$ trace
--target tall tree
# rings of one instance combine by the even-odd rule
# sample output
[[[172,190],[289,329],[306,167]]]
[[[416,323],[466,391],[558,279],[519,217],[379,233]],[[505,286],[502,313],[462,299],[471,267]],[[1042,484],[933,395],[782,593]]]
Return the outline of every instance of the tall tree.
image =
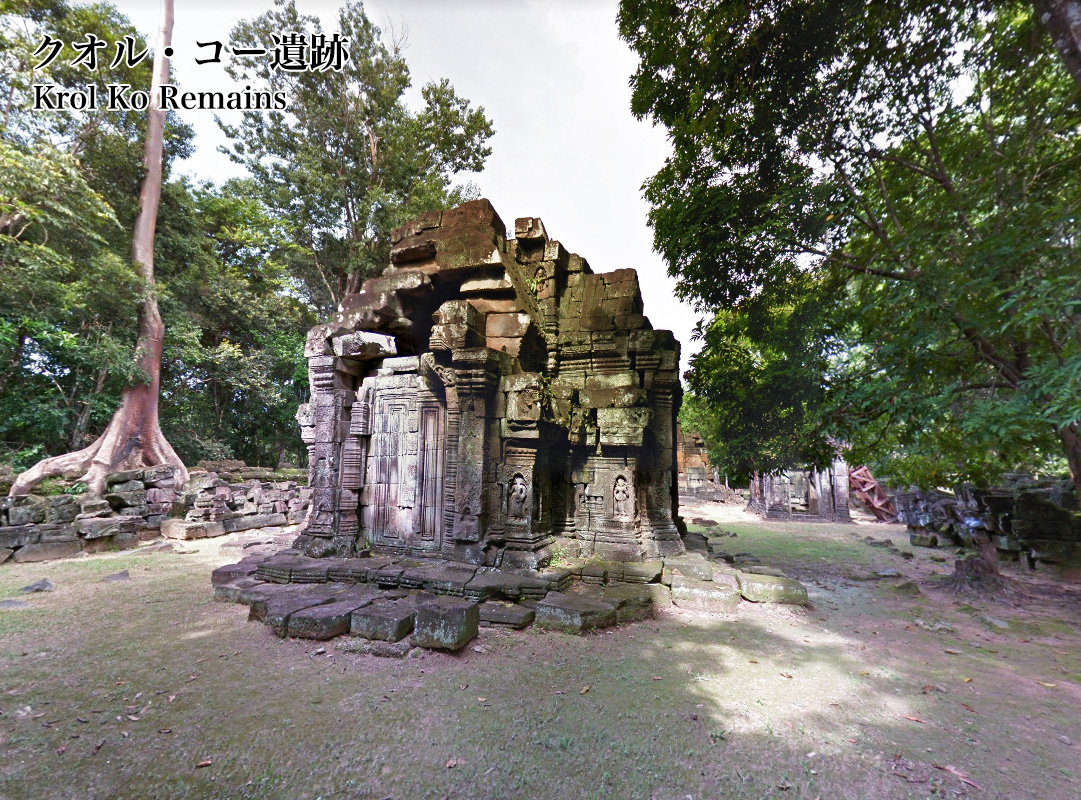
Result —
[[[237,57],[229,68],[231,76],[259,91],[282,92],[288,103],[287,110],[245,110],[240,124],[221,126],[234,142],[231,157],[249,170],[266,204],[291,225],[291,236],[297,247],[291,254],[290,267],[322,314],[334,309],[344,293],[357,291],[362,281],[387,265],[390,230],[418,214],[471,198],[472,187],[453,188],[450,181],[457,173],[481,170],[491,149],[485,144],[494,131],[482,108],[472,108],[446,80],[425,85],[421,91],[424,106],[417,112],[406,107],[403,96],[411,81],[399,42],[384,43],[380,29],[369,21],[360,2],[348,2],[340,9],[337,32],[325,35],[317,18],[298,13],[295,2],[279,0],[276,9],[237,26],[230,36],[234,45],[278,51],[276,58]],[[289,69],[283,44],[294,34],[306,43],[308,58],[320,60],[319,69]],[[348,59],[331,49],[337,34],[347,43]]]
[[[809,270],[843,281],[843,290],[821,299],[839,310],[834,327],[849,347],[831,370],[819,375],[841,432],[866,445],[889,430],[886,442],[903,448],[922,444],[903,432],[938,431],[921,443],[961,442],[968,454],[997,449],[1003,467],[1031,443],[1045,449],[1054,439],[1081,492],[1081,278],[1077,248],[1081,146],[1077,90],[1043,35],[1031,5],[1018,2],[963,5],[904,0],[889,4],[795,0],[760,5],[732,1],[623,0],[620,28],[642,59],[634,80],[633,111],[660,120],[671,132],[675,152],[646,188],[657,243],[685,294],[706,310],[731,305],[737,314]]]
[[[120,405],[103,434],[91,445],[81,450],[45,459],[19,476],[11,488],[11,495],[26,494],[44,478],[56,475],[79,476],[93,492],[102,492],[106,474],[120,469],[169,464],[175,466],[183,480],[187,480],[187,470],[161,432],[158,411],[164,329],[155,292],[154,269],[154,237],[161,194],[165,112],[160,105],[160,87],[168,82],[169,64],[165,49],[170,47],[173,22],[173,0],[163,0],[161,25],[156,51],[147,120],[144,156],[145,173],[139,197],[139,210],[132,239],[132,260],[143,281],[143,295],[138,314],[137,359],[143,373],[142,380],[125,387]]]

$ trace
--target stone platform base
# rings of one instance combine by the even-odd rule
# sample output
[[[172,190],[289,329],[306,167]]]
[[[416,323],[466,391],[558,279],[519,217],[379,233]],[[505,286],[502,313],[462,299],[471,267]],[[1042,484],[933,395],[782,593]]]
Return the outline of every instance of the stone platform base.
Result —
[[[457,651],[475,637],[479,627],[496,626],[521,629],[532,625],[577,634],[652,617],[654,607],[669,606],[725,614],[734,612],[741,598],[737,580],[746,578],[725,565],[713,564],[700,554],[690,553],[663,560],[623,563],[592,560],[539,571],[504,571],[433,559],[421,559],[376,554],[361,558],[309,558],[290,548],[270,556],[260,554],[214,570],[212,578],[216,599],[249,605],[249,619],[266,623],[278,636],[326,640],[347,634],[373,643],[356,651],[403,656],[411,646]],[[788,595],[780,602],[794,602]]]

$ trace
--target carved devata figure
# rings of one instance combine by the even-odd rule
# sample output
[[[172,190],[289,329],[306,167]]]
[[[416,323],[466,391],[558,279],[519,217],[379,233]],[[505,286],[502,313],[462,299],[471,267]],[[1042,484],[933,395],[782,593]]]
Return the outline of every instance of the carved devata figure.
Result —
[[[557,540],[570,552],[630,560],[682,552],[675,498],[675,416],[679,409],[678,345],[669,332],[654,330],[644,316],[636,273],[629,269],[595,275],[585,260],[550,240],[539,218],[516,219],[512,238],[488,201],[481,200],[425,215],[392,233],[391,266],[344,299],[335,318],[311,330],[306,345],[312,395],[296,416],[309,451],[313,511],[295,545],[310,555],[348,555],[361,546],[472,563],[535,568],[546,563]],[[649,486],[636,500],[635,486]]]

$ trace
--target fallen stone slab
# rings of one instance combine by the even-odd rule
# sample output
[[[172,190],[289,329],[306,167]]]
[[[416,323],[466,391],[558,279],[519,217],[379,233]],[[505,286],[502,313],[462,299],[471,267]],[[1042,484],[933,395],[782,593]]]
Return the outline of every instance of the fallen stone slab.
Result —
[[[0,610],[12,610],[30,608],[31,604],[25,601],[13,600],[7,599],[9,600],[0,600]]]
[[[910,545],[933,548],[938,547],[939,543],[939,537],[935,534],[927,534],[911,533],[909,537]]]
[[[327,640],[350,632],[352,615],[355,611],[368,605],[381,597],[380,592],[373,590],[345,591],[339,599],[329,603],[300,610],[291,615],[288,620],[287,633],[289,637],[322,640]]]
[[[161,534],[167,538],[185,540],[220,537],[226,534],[222,523],[215,521],[191,521],[172,518],[168,518],[161,523]]]
[[[26,586],[22,587],[20,591],[24,593],[53,592],[56,588],[54,584],[48,579],[42,579]]]
[[[562,592],[567,590],[570,586],[577,571],[567,568],[547,568],[536,573],[537,578],[544,581],[548,584],[550,591],[557,591]]]
[[[765,566],[747,566],[743,571],[748,574],[765,575],[782,578],[788,577],[782,570],[776,568]]]
[[[614,625],[616,621],[616,610],[611,604],[566,593],[550,592],[542,601],[538,602],[535,609],[536,613],[534,624],[539,627],[577,634]]]
[[[513,601],[518,600],[521,596],[524,577],[500,572],[479,572],[464,586],[464,598],[476,602],[484,601],[490,598],[499,598]]]
[[[672,606],[671,588],[659,583],[644,584],[644,588],[651,594],[651,604],[652,608],[667,608]]]
[[[415,646],[431,649],[458,651],[477,635],[479,624],[479,611],[478,604],[464,599],[444,595],[422,604],[416,610],[415,625],[411,643]]]
[[[78,541],[72,542],[60,542],[33,544],[26,545],[14,551],[13,560],[18,563],[31,563],[78,556],[82,551],[82,543]]]
[[[403,659],[407,657],[413,649],[409,641],[405,639],[395,642],[363,639],[359,638],[341,642],[336,648],[341,652],[373,656],[378,657]]]
[[[369,570],[372,559],[368,558],[352,558],[348,559],[328,559],[329,563],[326,576],[329,581],[351,583],[367,583]]]
[[[318,560],[296,555],[277,555],[261,562],[256,569],[255,577],[261,580],[276,583],[284,584],[292,582],[293,570],[305,570],[314,566],[318,569]]]
[[[535,617],[535,610],[514,604],[497,601],[490,601],[480,604],[479,609],[480,627],[508,627],[516,629],[523,629],[532,623]]]
[[[713,570],[712,564],[700,553],[687,553],[678,556],[666,557],[663,561],[665,570],[671,570],[673,574],[678,573],[686,577],[707,581],[712,580]]]
[[[306,608],[331,602],[343,591],[350,587],[340,584],[324,584],[312,586],[281,586],[268,584],[261,589],[263,595],[250,604],[249,620],[265,622],[280,638],[286,635],[289,616]]]
[[[701,580],[677,574],[673,576],[671,591],[673,603],[680,608],[717,613],[732,613],[737,609],[740,599],[740,593],[736,587],[722,583]]]
[[[415,611],[412,605],[404,600],[379,599],[353,612],[351,619],[350,631],[353,635],[375,640],[390,642],[397,642],[403,639],[413,631],[415,620]]]
[[[426,591],[459,597],[463,597],[466,585],[473,579],[476,573],[476,568],[462,567],[462,568],[449,566],[429,571],[423,581],[422,586]]]
[[[254,577],[258,567],[258,563],[251,561],[243,561],[233,564],[224,565],[213,570],[211,577],[211,584],[216,587],[223,584],[230,583],[243,578],[249,578]]]
[[[260,528],[266,528],[286,525],[288,521],[285,514],[278,513],[270,514],[254,514],[238,516],[231,519],[223,520],[222,525],[226,533],[238,532]]]
[[[749,601],[805,605],[808,601],[806,589],[800,582],[790,578],[741,572],[736,575],[741,595]]]
[[[1,564],[8,560],[13,554],[14,550],[10,548],[0,548],[0,564]]]
[[[613,605],[616,610],[616,624],[624,624],[652,617],[652,594],[644,585],[624,584],[606,586],[601,596],[603,602]]]
[[[659,581],[663,567],[663,560],[653,559],[640,562],[626,562],[623,566],[623,580],[628,583],[639,584],[646,584]]]
[[[78,533],[83,539],[92,540],[127,533],[133,533],[145,526],[144,517],[131,515],[121,515],[109,517],[99,517],[77,520]]]
[[[226,602],[241,602],[241,593],[245,590],[266,584],[249,577],[242,577],[230,582],[219,583],[214,586],[214,596],[215,600]]]
[[[127,569],[119,572],[108,575],[102,578],[102,582],[122,582],[131,581],[130,573]]]

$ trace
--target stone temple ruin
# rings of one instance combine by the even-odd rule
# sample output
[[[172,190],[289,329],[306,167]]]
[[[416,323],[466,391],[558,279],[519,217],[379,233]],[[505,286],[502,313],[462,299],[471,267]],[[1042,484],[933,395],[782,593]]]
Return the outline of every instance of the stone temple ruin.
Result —
[[[280,636],[325,639],[348,633],[357,638],[343,646],[378,655],[405,655],[413,647],[459,650],[484,626],[539,627],[579,633],[652,615],[653,607],[671,604],[727,614],[742,600],[806,603],[805,587],[783,576],[711,562],[707,537],[688,534],[677,516],[675,419],[682,396],[677,374],[679,346],[670,332],[653,330],[645,316],[636,273],[631,268],[595,275],[584,260],[549,239],[539,218],[518,218],[512,240],[489,202],[482,200],[424,216],[394,232],[390,267],[344,299],[334,319],[311,330],[306,345],[312,395],[297,415],[309,453],[310,505],[293,547],[251,554],[214,572],[215,597],[248,605],[250,619],[264,622]]]
[[[309,452],[313,510],[295,546],[309,556],[349,556],[367,546],[394,553],[482,565],[537,568],[551,557],[553,542],[564,540],[570,553],[631,561],[683,552],[676,516],[674,433],[681,392],[678,376],[679,345],[670,332],[651,330],[633,268],[595,275],[585,260],[549,238],[539,218],[517,218],[513,240],[487,199],[428,214],[392,233],[391,266],[344,299],[334,319],[311,330],[306,343],[312,397],[297,414]]]

